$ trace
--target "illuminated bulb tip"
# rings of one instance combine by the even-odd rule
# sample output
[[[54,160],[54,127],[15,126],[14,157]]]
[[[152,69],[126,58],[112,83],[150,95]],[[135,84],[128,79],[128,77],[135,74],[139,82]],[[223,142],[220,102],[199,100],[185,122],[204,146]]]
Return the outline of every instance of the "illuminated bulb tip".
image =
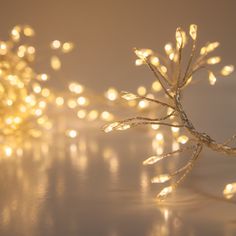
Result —
[[[140,66],[144,64],[142,59],[136,59],[135,61],[135,65],[138,66]]]
[[[221,60],[221,58],[219,57],[213,57],[211,58],[210,58],[207,60],[207,64],[214,65],[214,64],[218,64]]]
[[[139,98],[139,96],[135,95],[135,94],[123,91],[121,93],[121,97],[126,100],[129,101],[131,101]]]
[[[81,94],[84,90],[84,88],[81,84],[74,82],[73,82],[68,85],[70,86],[68,86],[70,91],[77,94]]]
[[[12,155],[13,151],[11,147],[7,146],[4,148],[4,152],[7,157],[10,157]]]
[[[107,111],[103,111],[101,114],[101,119],[106,121],[110,121],[114,119],[114,117],[111,113]]]
[[[150,49],[135,49],[134,51],[138,58],[142,59],[146,59],[148,57],[153,54],[153,51]]]
[[[224,194],[225,198],[229,199],[233,197],[236,193],[236,183],[234,182],[235,183],[230,183],[226,185],[223,191],[223,196]]]
[[[216,79],[215,75],[211,72],[209,72],[209,81],[210,85],[215,85],[217,79]]]
[[[27,37],[33,37],[35,34],[34,29],[30,26],[25,26],[23,30],[24,35]]]
[[[160,63],[159,58],[155,56],[151,56],[150,59],[151,64],[155,66],[158,66]]]
[[[121,123],[117,122],[113,122],[113,123],[106,125],[103,127],[103,131],[106,133],[113,131],[115,127],[116,127]]]
[[[189,138],[187,136],[183,135],[179,137],[178,137],[177,141],[182,144],[186,144],[188,142]]]
[[[227,76],[231,74],[234,70],[234,66],[232,65],[226,65],[228,66],[224,66],[221,71],[221,73],[223,76]]]
[[[178,127],[171,127],[172,132],[174,133],[178,133],[180,128]],[[178,123],[174,122],[173,125],[180,125]]]
[[[151,179],[151,182],[154,183],[164,183],[170,180],[171,178],[171,176],[167,174],[163,174],[159,175]]]
[[[51,68],[54,70],[60,70],[61,66],[61,59],[60,61],[59,57],[55,56],[54,55],[51,59],[50,65],[51,63]]]
[[[148,101],[144,100],[140,100],[142,101],[139,101],[138,106],[140,109],[143,109],[148,107],[149,105]]]
[[[137,92],[140,96],[144,96],[146,94],[147,90],[144,86],[140,86],[139,88],[138,86]]]
[[[157,81],[156,81],[152,83],[152,90],[156,92],[158,92],[162,90],[162,88],[159,82]]]
[[[164,48],[167,55],[170,55],[173,51],[173,47],[171,43],[169,43],[165,45]]]
[[[62,51],[63,53],[67,53],[71,52],[74,48],[74,44],[71,42],[65,42],[62,46]]]
[[[105,92],[105,96],[108,100],[113,101],[117,100],[118,96],[118,93],[116,89],[114,88],[110,88]]]
[[[67,129],[66,134],[69,138],[76,138],[78,134],[76,130],[68,130]]]
[[[143,165],[152,165],[159,161],[163,159],[163,156],[152,156],[147,159],[143,161]]]
[[[182,32],[183,32],[181,28],[177,28],[176,31],[176,36],[175,34],[177,46],[178,50],[179,49],[183,46],[183,37]]]
[[[59,49],[61,46],[61,42],[59,40],[55,40],[51,42],[50,47],[53,49]]]
[[[172,193],[173,189],[172,186],[167,186],[169,187],[166,187],[160,191],[160,192],[157,196],[158,200],[162,200],[166,197],[171,193]]]
[[[163,142],[164,138],[162,133],[157,133],[155,137],[155,139],[159,142]]]
[[[189,33],[192,39],[195,40],[196,40],[197,36],[197,25],[193,24],[190,25]]]
[[[156,124],[152,124],[151,127],[153,130],[158,130],[160,127],[160,125]]]
[[[120,130],[121,131],[126,130],[132,127],[128,124],[120,124],[116,127],[115,128],[116,130]]]

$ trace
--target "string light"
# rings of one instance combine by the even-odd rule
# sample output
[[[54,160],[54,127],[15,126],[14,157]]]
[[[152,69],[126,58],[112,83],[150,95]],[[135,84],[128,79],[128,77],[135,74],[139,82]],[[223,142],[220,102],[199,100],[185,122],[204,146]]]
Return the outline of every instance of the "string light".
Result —
[[[235,70],[233,65],[224,66],[219,72],[212,72],[209,67],[221,62],[221,58],[217,56],[208,57],[208,54],[213,51],[219,46],[219,42],[208,43],[200,49],[200,55],[196,56],[197,25],[193,24],[189,26],[189,35],[192,42],[190,57],[183,61],[187,61],[187,67],[182,68],[183,49],[188,41],[186,33],[181,28],[177,28],[175,35],[176,42],[176,48],[173,47],[171,43],[166,44],[164,48],[165,52],[168,56],[168,60],[160,66],[159,61],[154,65],[150,58],[155,56],[154,52],[149,49],[135,49],[135,53],[139,59],[151,69],[157,81],[152,84],[152,88],[155,92],[160,90],[164,92],[167,102],[153,98],[149,100],[144,94],[139,102],[139,107],[141,102],[148,101],[151,103],[159,104],[162,108],[166,109],[166,117],[160,114],[157,118],[141,117],[136,117],[119,121],[120,122],[114,122],[109,125],[104,126],[104,131],[108,132],[116,130],[126,130],[120,127],[130,126],[129,128],[141,125],[149,125],[154,128],[161,126],[171,127],[171,130],[174,135],[175,143],[173,147],[173,151],[168,153],[159,152],[158,155],[154,155],[143,161],[143,165],[150,165],[157,164],[164,159],[190,150],[192,154],[191,157],[184,166],[171,173],[159,175],[152,179],[152,183],[163,183],[173,178],[171,185],[161,190],[157,197],[160,201],[172,193],[192,169],[196,161],[200,156],[203,147],[206,146],[215,151],[229,155],[236,155],[236,148],[228,145],[236,138],[236,134],[224,143],[218,143],[207,134],[197,131],[188,117],[184,110],[181,99],[184,88],[193,83],[195,74],[201,69],[205,69],[208,73],[209,81],[211,85],[215,84],[218,75],[228,76]],[[236,184],[232,183],[225,186],[223,193],[226,198],[231,198],[236,192]],[[155,142],[162,144],[163,140],[163,133],[157,133],[155,137]],[[128,100],[137,99],[136,95],[126,92],[123,96]],[[189,136],[182,134],[178,136],[178,132],[184,132],[184,130],[188,130]],[[167,68],[171,68],[170,72]]]

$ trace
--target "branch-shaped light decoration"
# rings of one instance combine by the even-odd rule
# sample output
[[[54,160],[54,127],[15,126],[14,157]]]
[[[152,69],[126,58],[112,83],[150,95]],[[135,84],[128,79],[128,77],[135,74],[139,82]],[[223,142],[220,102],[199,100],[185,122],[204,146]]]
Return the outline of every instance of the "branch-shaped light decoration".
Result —
[[[163,188],[157,196],[159,200],[165,199],[183,180],[192,169],[196,161],[197,161],[204,146],[208,147],[215,151],[229,155],[236,155],[236,148],[228,145],[236,138],[235,135],[224,143],[218,143],[207,134],[196,130],[194,126],[185,111],[181,99],[182,91],[193,81],[192,78],[199,70],[203,69],[207,71],[210,85],[215,85],[218,76],[229,76],[233,71],[235,66],[231,65],[224,66],[219,72],[213,73],[211,67],[221,61],[221,57],[209,55],[219,46],[219,42],[208,43],[200,49],[200,52],[197,56],[197,49],[196,45],[197,37],[197,25],[192,24],[189,29],[189,33],[191,44],[191,52],[187,60],[187,64],[183,66],[183,50],[187,43],[187,34],[181,28],[177,28],[175,36],[176,42],[175,47],[171,43],[165,45],[165,50],[167,57],[158,54],[154,55],[153,51],[149,49],[134,49],[137,56],[136,65],[145,64],[150,68],[166,96],[165,101],[158,100],[153,98],[141,96],[127,92],[122,92],[121,96],[128,101],[135,100],[144,100],[149,102],[158,104],[169,111],[167,114],[157,118],[137,117],[114,122],[104,126],[103,129],[106,132],[117,130],[124,130],[141,125],[152,125],[169,126],[173,129],[182,129],[188,132],[189,138],[186,137],[181,139],[182,146],[178,149],[172,152],[150,157],[143,162],[144,165],[153,165],[160,161],[176,154],[191,150],[192,154],[190,158],[185,165],[173,173],[164,174],[157,176],[152,179],[152,183],[164,183],[173,180],[173,183],[168,186]],[[225,196],[231,197],[236,191],[236,183],[227,184],[223,192]],[[172,121],[174,117],[175,122]]]

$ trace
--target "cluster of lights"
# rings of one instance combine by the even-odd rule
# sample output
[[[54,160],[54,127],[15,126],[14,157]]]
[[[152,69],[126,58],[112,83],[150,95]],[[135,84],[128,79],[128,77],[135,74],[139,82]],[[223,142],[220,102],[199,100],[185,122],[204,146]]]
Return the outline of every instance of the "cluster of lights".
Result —
[[[195,73],[201,69],[206,69],[210,85],[215,85],[217,78],[230,75],[234,70],[234,65],[228,65],[225,66],[217,72],[212,72],[212,66],[221,62],[220,56],[209,56],[219,45],[219,42],[208,43],[199,50],[199,55],[196,57],[197,49],[196,41],[197,39],[197,25],[192,24],[189,28],[189,36],[181,28],[177,28],[175,36],[175,44],[169,43],[164,46],[165,55],[155,53],[150,49],[135,49],[135,53],[138,57],[135,63],[138,66],[145,64],[149,67],[157,80],[152,85],[153,91],[162,91],[165,96],[163,101],[157,99],[153,96],[146,94],[146,90],[141,86],[137,93],[122,92],[121,97],[129,102],[135,101],[144,106],[143,102],[147,103],[158,104],[163,108],[166,109],[166,113],[161,115],[157,118],[142,117],[141,116],[113,122],[104,126],[104,132],[110,132],[116,130],[124,130],[141,125],[150,125],[154,130],[158,130],[160,126],[170,127],[175,140],[174,151],[163,154],[162,149],[157,149],[157,154],[146,159],[143,163],[145,165],[152,165],[176,154],[179,154],[188,150],[192,150],[192,156],[185,165],[173,173],[162,174],[153,178],[151,182],[156,183],[164,183],[173,180],[172,184],[163,188],[157,196],[158,200],[162,200],[176,189],[193,167],[195,162],[199,157],[203,146],[207,146],[215,151],[221,152],[230,155],[236,155],[236,148],[228,147],[228,141],[222,144],[216,142],[209,136],[196,130],[186,114],[181,103],[181,95],[183,88],[192,83]],[[190,55],[186,65],[182,69],[183,59],[183,50],[189,41],[192,42]],[[226,186],[223,193],[227,198],[231,198],[236,192],[235,183],[231,183]],[[158,132],[154,140],[153,144],[162,144],[164,137],[162,133]],[[184,134],[179,134],[184,133],[188,132],[188,137]],[[231,142],[236,136],[230,139]]]

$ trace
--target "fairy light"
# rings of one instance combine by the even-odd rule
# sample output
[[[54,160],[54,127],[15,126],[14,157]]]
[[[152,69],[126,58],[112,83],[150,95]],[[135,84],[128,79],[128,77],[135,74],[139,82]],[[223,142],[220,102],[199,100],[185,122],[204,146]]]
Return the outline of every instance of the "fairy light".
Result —
[[[64,102],[64,98],[59,96],[59,98],[58,96],[55,100],[56,105],[59,106],[63,106]]]
[[[84,106],[88,105],[89,102],[87,98],[83,96],[81,96],[77,98],[77,102],[79,106]]]
[[[132,101],[139,98],[140,97],[132,93],[127,93],[129,92],[122,91],[121,93],[121,97],[126,100],[128,101]]]
[[[177,28],[176,31],[176,36],[175,34],[176,39],[176,43],[178,44],[176,44],[178,49],[182,47],[183,43],[183,39],[182,32],[181,28]]]
[[[189,138],[187,136],[183,135],[179,136],[181,137],[178,137],[177,141],[182,144],[186,144],[188,142]]]
[[[164,183],[170,180],[171,178],[172,177],[168,174],[161,174],[163,175],[159,175],[157,176],[152,178],[151,181],[153,183]]]
[[[225,198],[230,199],[236,194],[236,182],[232,183],[230,183],[226,185],[223,191],[223,194]]]
[[[171,43],[169,43],[164,46],[165,51],[168,56],[173,52],[173,47]]]
[[[209,72],[209,82],[211,85],[215,85],[217,79],[216,78],[214,74],[212,73],[214,72]]]
[[[151,56],[150,59],[151,64],[155,66],[157,66],[161,63],[160,62],[159,58],[155,56]]]
[[[101,114],[101,119],[105,121],[111,121],[115,118],[114,117],[111,113],[107,111],[103,111]]]
[[[173,189],[173,187],[171,186],[167,186],[169,187],[166,187],[163,189],[161,191],[157,196],[158,199],[161,200],[165,198],[165,197],[171,193],[172,193]]]
[[[67,42],[63,43],[62,47],[62,51],[63,53],[67,53],[71,52],[74,48],[74,43],[70,42]]]
[[[144,65],[143,64],[143,60],[141,59],[136,59],[135,61],[135,65],[138,66]]]
[[[197,36],[197,25],[193,24],[189,26],[191,27],[190,28],[189,33],[192,39],[195,40],[196,40]]]
[[[138,107],[141,109],[147,108],[149,104],[148,105],[148,101],[144,100],[141,100],[140,102],[139,100]]]
[[[52,69],[56,70],[60,70],[61,66],[61,60],[58,58],[60,57],[54,56],[51,58],[51,65]]]
[[[52,49],[59,49],[61,46],[61,42],[59,40],[55,40],[53,41],[52,41],[50,46],[51,46]]]
[[[84,87],[80,84],[75,82],[71,82],[73,83],[70,83],[68,87],[69,87],[70,92],[77,94],[80,94],[84,92]]]
[[[68,136],[68,137],[73,139],[77,137],[78,134],[76,130],[70,129],[71,130],[66,130],[66,136]]]
[[[137,92],[140,96],[144,96],[145,95],[147,91],[145,87],[144,86],[140,86],[139,88],[138,86]]]
[[[222,60],[221,59],[220,57],[211,57],[213,58],[209,58],[207,61],[207,64],[213,65],[218,63]]]
[[[223,76],[227,76],[231,74],[234,70],[234,66],[232,65],[226,65],[228,66],[224,66],[221,71],[221,73]]]
[[[1,106],[3,113],[0,117],[0,123],[1,129],[0,136],[6,138],[9,136],[14,135],[20,140],[21,136],[25,137],[29,136],[35,138],[41,137],[44,130],[48,130],[52,128],[52,121],[47,117],[45,115],[48,105],[54,101],[54,95],[50,89],[44,86],[44,82],[49,80],[49,75],[45,73],[37,73],[33,67],[36,57],[36,48],[28,43],[27,38],[35,37],[35,31],[30,25],[16,25],[10,32],[10,39],[7,41],[0,41],[0,55],[5,56],[0,59],[0,72],[1,80],[0,84]],[[59,48],[60,41],[53,41],[51,45],[54,49]],[[61,106],[62,102],[61,99],[56,98],[56,104]],[[11,147],[5,149],[8,156],[11,154]],[[56,64],[53,69],[60,68]]]
[[[11,147],[10,146],[6,146],[5,148],[4,146],[4,152],[7,157],[10,157],[12,155],[13,151]]]
[[[118,94],[117,90],[113,88],[109,88],[105,93],[105,96],[108,100],[113,101],[117,100],[118,96]]]
[[[87,117],[89,121],[93,121],[97,119],[99,115],[99,112],[96,110],[92,110],[88,113]]]
[[[156,124],[152,124],[151,127],[153,130],[158,130],[160,127],[160,125]]]
[[[162,88],[159,82],[158,81],[154,81],[152,84],[152,90],[156,92],[158,92],[162,90]]]
[[[153,165],[165,158],[191,150],[191,157],[183,167],[179,168],[174,173],[157,176],[151,181],[157,183],[164,183],[174,176],[173,185],[164,188],[157,196],[158,199],[162,200],[170,194],[183,180],[192,169],[202,150],[205,146],[210,148],[215,151],[229,155],[236,155],[236,148],[229,145],[236,137],[235,135],[224,143],[218,143],[206,133],[197,131],[185,112],[182,103],[182,95],[184,88],[193,83],[195,75],[200,69],[204,69],[208,74],[208,78],[211,85],[214,85],[216,81],[216,75],[229,76],[234,70],[234,65],[226,65],[218,72],[212,72],[213,65],[217,64],[221,62],[221,58],[217,56],[209,57],[208,54],[218,48],[219,42],[206,43],[200,50],[200,52],[196,51],[197,30],[198,31],[197,25],[193,24],[189,26],[189,38],[181,28],[177,28],[175,35],[176,48],[173,48],[171,42],[165,45],[164,50],[168,57],[164,57],[163,63],[157,65],[157,68],[153,68],[150,59],[153,55],[152,50],[140,49],[135,49],[135,53],[137,57],[147,64],[152,71],[157,80],[152,85],[152,91],[163,91],[165,97],[159,100],[153,97],[150,100],[146,94],[141,97],[137,107],[141,108],[145,107],[144,102],[149,101],[151,110],[153,104],[158,104],[166,111],[164,116],[162,108],[160,113],[156,112],[157,118],[153,118],[138,116],[116,122],[104,127],[104,132],[110,132],[116,130],[125,130],[123,127],[129,126],[134,127],[141,125],[149,125],[154,129],[160,126],[170,127],[173,134],[174,141],[172,145],[173,152],[163,153],[163,144],[164,138],[162,133],[157,133],[152,143],[157,155],[152,156],[142,162],[145,165]],[[226,185],[223,193],[228,198],[232,197],[236,192],[235,183]],[[188,59],[183,58],[183,51],[188,41],[192,42],[190,55]],[[138,99],[132,94],[126,92],[123,96],[131,100]],[[189,137],[181,133],[188,131]],[[184,66],[182,61],[186,61],[188,66]],[[157,148],[161,147],[160,152]]]
[[[87,113],[87,111],[83,109],[79,110],[77,113],[77,117],[80,119],[84,119],[86,117]]]

